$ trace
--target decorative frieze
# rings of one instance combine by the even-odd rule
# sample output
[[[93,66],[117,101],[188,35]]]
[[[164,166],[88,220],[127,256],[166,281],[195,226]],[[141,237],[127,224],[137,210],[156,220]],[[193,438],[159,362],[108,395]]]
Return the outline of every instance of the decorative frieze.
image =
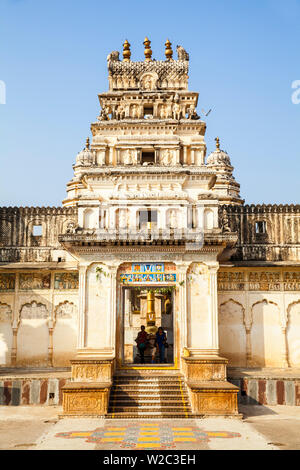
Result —
[[[14,291],[15,289],[15,274],[11,273],[1,273],[0,276],[0,292],[7,292]]]
[[[79,277],[78,272],[74,273],[57,273],[55,274],[54,283],[54,289],[59,290],[73,290],[78,289],[79,285]]]
[[[48,289],[50,289],[51,281],[51,275],[50,273],[46,274],[36,273],[20,273],[19,282],[19,289],[22,290]]]
[[[218,291],[242,291],[246,290],[253,291],[300,291],[300,271],[293,272],[293,271],[256,271],[247,270],[243,271],[218,271]]]

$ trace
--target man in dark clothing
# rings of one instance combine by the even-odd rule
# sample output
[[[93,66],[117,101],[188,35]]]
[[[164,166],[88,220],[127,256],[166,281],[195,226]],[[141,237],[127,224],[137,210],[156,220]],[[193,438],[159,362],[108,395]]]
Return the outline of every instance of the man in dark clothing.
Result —
[[[160,363],[163,363],[164,361],[165,355],[165,351],[166,335],[162,328],[163,327],[159,327],[157,332],[156,335],[156,343],[159,349],[159,353]]]
[[[141,359],[141,363],[144,364],[145,362],[144,355],[147,344],[148,336],[147,332],[145,331],[145,327],[143,324],[141,327],[141,331],[139,332],[137,338],[134,340],[136,341],[139,352]]]

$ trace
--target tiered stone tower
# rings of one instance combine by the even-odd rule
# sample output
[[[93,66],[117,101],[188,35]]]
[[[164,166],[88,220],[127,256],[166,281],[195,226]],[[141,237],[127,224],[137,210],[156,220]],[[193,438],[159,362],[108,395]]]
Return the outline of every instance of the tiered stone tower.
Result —
[[[168,278],[175,289],[174,352],[174,368],[184,375],[192,401],[193,413],[236,414],[236,388],[226,382],[226,360],[218,356],[217,278],[218,260],[230,256],[237,239],[236,234],[231,233],[226,216],[219,218],[219,207],[224,204],[240,205],[239,186],[232,175],[233,168],[227,153],[221,150],[218,137],[216,148],[205,164],[206,148],[204,137],[207,126],[197,113],[198,93],[188,90],[189,55],[181,46],[177,46],[178,59],[174,60],[170,41],[166,41],[165,60],[153,60],[149,38],[144,38],[145,61],[131,62],[130,44],[125,40],[122,62],[116,50],[107,57],[109,76],[109,91],[99,95],[101,110],[99,117],[91,126],[93,138],[78,155],[74,167],[74,176],[67,186],[68,197],[63,201],[64,207],[76,207],[78,211],[78,224],[71,224],[59,240],[65,249],[77,259],[79,264],[79,316],[78,355],[72,362],[74,381],[65,388],[65,413],[81,413],[73,403],[81,402],[81,409],[86,410],[84,395],[97,413],[105,413],[113,374],[116,368],[122,367],[123,342],[122,289],[126,279],[134,286],[138,282],[151,285],[140,278],[133,278],[129,262],[144,263],[165,263],[174,277],[155,277],[155,285],[165,285]],[[97,407],[100,402],[104,408],[99,411]],[[76,402],[76,393],[83,397]]]

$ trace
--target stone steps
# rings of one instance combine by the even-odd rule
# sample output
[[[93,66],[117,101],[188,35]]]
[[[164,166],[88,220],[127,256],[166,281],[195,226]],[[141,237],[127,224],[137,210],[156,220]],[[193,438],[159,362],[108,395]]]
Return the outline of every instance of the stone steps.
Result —
[[[193,417],[186,387],[180,375],[160,376],[119,376],[115,377],[113,385],[110,394],[109,408],[107,418],[116,418],[120,419],[125,418],[129,419],[132,418],[184,418]]]

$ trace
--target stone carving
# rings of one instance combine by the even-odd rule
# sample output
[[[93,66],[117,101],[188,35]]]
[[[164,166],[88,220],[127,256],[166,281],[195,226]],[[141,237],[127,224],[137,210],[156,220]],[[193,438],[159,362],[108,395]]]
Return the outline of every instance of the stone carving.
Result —
[[[125,105],[121,104],[119,104],[116,109],[115,112],[115,118],[118,120],[124,119],[125,117],[125,113],[126,109]]]
[[[106,121],[110,119],[109,115],[111,112],[111,110],[109,106],[103,106],[105,107],[101,109],[100,114],[98,118],[101,121]]]
[[[3,273],[1,274],[0,275],[0,292],[13,291],[15,290],[15,274],[11,273]]]
[[[123,153],[123,161],[124,165],[133,165],[137,164],[137,154],[136,150],[132,149],[126,149]]]
[[[48,318],[48,314],[46,306],[43,304],[33,301],[33,302],[26,304],[23,305],[20,311],[20,315],[21,319],[46,319]]]
[[[265,272],[249,272],[249,290],[256,290],[267,291],[271,290],[275,291],[279,291],[281,286],[280,283],[280,272],[269,272],[263,271]]]
[[[169,212],[169,227],[172,228],[178,228],[178,224],[177,211],[176,209],[171,209]]]
[[[170,104],[161,104],[159,110],[159,115],[161,119],[167,119],[172,117],[172,105]]]
[[[77,307],[71,302],[66,301],[64,302],[59,304],[55,309],[55,313],[56,319],[69,319],[76,318],[77,311]]]
[[[300,272],[284,272],[284,290],[287,291],[300,291]]]
[[[182,117],[182,110],[180,105],[178,104],[180,103],[174,103],[173,108],[173,119],[178,120],[180,120]]]
[[[54,283],[54,289],[61,290],[69,290],[78,289],[79,285],[79,277],[78,272],[74,273],[57,273],[55,274]]]
[[[120,209],[119,212],[119,226],[120,228],[124,228],[128,226],[128,221],[129,223],[128,216],[128,210],[126,209]]]
[[[135,104],[130,107],[130,117],[134,119],[138,119],[140,116],[140,110],[138,105]]]
[[[21,273],[20,275],[19,282],[19,286],[20,290],[24,290],[45,289],[50,289],[51,277],[50,272],[49,274],[31,273]]]
[[[200,118],[200,117],[197,113],[194,105],[192,105],[188,108],[187,112],[188,116],[188,119],[197,120],[201,119]]]
[[[107,57],[107,61],[108,63],[112,61],[119,61],[119,51],[112,51]]]
[[[218,274],[218,290],[222,291],[233,290],[244,290],[245,288],[245,276],[244,272],[225,272],[219,271]]]
[[[223,209],[221,221],[221,224],[222,232],[231,232],[231,230],[229,226],[229,219],[227,213],[225,209]]]
[[[0,303],[0,322],[11,322],[12,320],[12,311],[11,307],[7,304],[3,303]]]
[[[78,225],[78,224],[73,221],[69,222],[71,223],[68,223],[66,231],[66,234],[75,234],[83,231],[83,228]]]
[[[160,155],[160,163],[165,166],[169,166],[176,165],[176,156],[175,151],[168,149],[164,149],[166,150],[161,150]]]
[[[189,61],[189,55],[183,47],[179,45],[177,45],[176,48],[178,56],[178,60],[187,61]]]
[[[141,85],[142,88],[146,90],[151,90],[155,88],[156,88],[156,79],[153,75],[149,74],[147,74],[143,76],[140,81]]]

